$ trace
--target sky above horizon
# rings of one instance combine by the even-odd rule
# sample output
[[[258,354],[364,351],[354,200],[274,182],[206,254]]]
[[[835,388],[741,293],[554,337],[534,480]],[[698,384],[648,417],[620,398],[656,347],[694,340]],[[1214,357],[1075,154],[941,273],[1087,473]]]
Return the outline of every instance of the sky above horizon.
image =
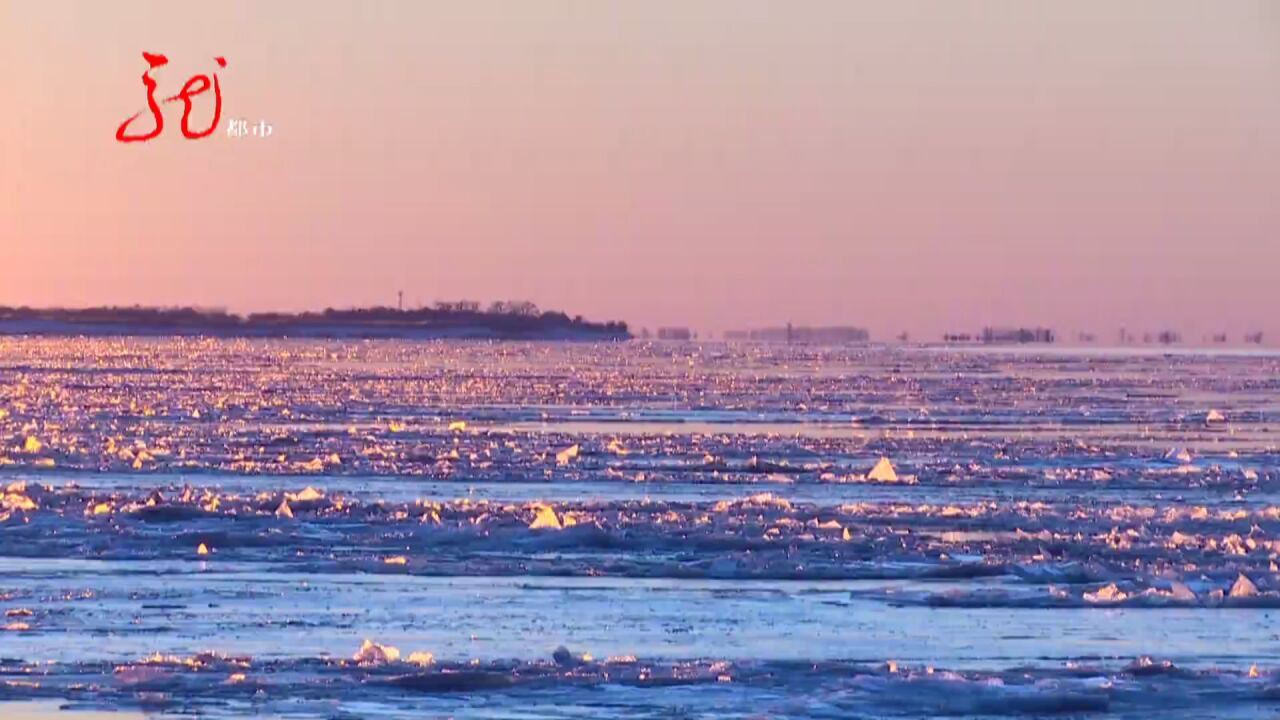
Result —
[[[597,319],[625,319],[636,328],[684,324],[702,332],[785,324],[857,324],[884,338],[906,330],[922,340],[992,324],[1041,324],[1065,333],[1181,329],[1190,339],[1215,330],[1280,332],[1280,3],[1261,1],[891,2],[738,0],[362,2],[220,0],[212,3],[0,0],[0,305],[155,304],[289,310],[407,301],[521,299]],[[174,96],[192,74],[219,72],[223,121],[209,139],[183,140],[179,105],[165,104],[165,131],[151,142],[122,144],[113,137],[120,123],[145,107],[143,51],[168,55],[156,95]],[[271,123],[271,137],[228,137],[231,118]],[[196,97],[193,124],[208,124],[212,94]]]

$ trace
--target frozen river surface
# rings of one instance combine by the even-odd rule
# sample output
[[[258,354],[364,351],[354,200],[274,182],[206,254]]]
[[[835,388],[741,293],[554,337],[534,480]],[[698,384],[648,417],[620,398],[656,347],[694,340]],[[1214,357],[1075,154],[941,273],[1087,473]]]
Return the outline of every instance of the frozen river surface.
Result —
[[[0,701],[37,701],[82,710],[126,709],[154,716],[337,718],[790,718],[1012,716],[1127,718],[1274,717],[1280,697],[1280,357],[1258,354],[1054,353],[703,345],[459,343],[0,338]]]

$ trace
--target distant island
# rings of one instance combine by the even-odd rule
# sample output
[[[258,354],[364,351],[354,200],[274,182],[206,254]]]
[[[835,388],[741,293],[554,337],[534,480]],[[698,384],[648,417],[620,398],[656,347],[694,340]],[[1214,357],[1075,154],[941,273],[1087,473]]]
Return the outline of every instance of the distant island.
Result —
[[[631,337],[626,322],[592,322],[557,311],[542,311],[528,301],[496,302],[485,309],[473,301],[460,301],[413,309],[378,307],[324,310],[315,312],[235,314],[219,309],[140,307],[50,308],[0,307],[0,335],[110,335],[262,337],[351,338],[395,338],[418,339],[447,338],[567,340],[625,340]]]

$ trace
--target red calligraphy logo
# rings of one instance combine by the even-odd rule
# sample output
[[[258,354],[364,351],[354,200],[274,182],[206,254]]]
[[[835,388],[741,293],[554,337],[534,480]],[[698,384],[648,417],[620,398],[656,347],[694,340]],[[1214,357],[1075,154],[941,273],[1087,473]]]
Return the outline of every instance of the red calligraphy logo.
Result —
[[[181,126],[182,135],[188,139],[199,139],[212,134],[220,119],[222,103],[219,80],[215,71],[211,84],[209,77],[205,75],[196,75],[189,79],[178,94],[165,99],[161,102],[183,101],[183,110]],[[164,126],[164,118],[155,96],[157,84],[151,72],[169,63],[165,55],[142,52],[143,56],[149,66],[142,76],[142,81],[147,90],[147,105],[153,119],[153,130],[144,134],[129,134],[128,128],[132,122],[142,115],[141,111],[124,121],[116,131],[116,139],[122,143],[147,141],[161,134]],[[197,131],[191,128],[190,117],[193,106],[192,99],[208,91],[212,86],[214,93],[214,110],[211,125],[206,129]],[[226,68],[226,60],[222,57],[215,57],[216,62],[220,68]]]

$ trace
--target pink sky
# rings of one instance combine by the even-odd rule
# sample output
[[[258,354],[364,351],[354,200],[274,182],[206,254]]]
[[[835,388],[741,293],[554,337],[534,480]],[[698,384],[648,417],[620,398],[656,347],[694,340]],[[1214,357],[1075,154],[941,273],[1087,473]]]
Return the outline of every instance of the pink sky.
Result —
[[[1061,331],[1180,328],[1190,338],[1209,330],[1280,332],[1280,9],[1275,2],[905,2],[700,0],[437,2],[79,2],[0,0],[0,304],[218,304],[237,310],[309,308],[408,301],[520,298],[591,317],[626,319],[637,328],[682,323],[703,331],[775,324],[862,323],[882,338],[908,328],[921,339],[991,323],[1043,323]],[[159,91],[169,96],[221,54],[224,117],[273,123],[271,138],[182,140],[179,107],[167,106],[166,133],[151,143],[122,145],[113,138],[120,121],[145,107],[142,50],[167,54]]]

